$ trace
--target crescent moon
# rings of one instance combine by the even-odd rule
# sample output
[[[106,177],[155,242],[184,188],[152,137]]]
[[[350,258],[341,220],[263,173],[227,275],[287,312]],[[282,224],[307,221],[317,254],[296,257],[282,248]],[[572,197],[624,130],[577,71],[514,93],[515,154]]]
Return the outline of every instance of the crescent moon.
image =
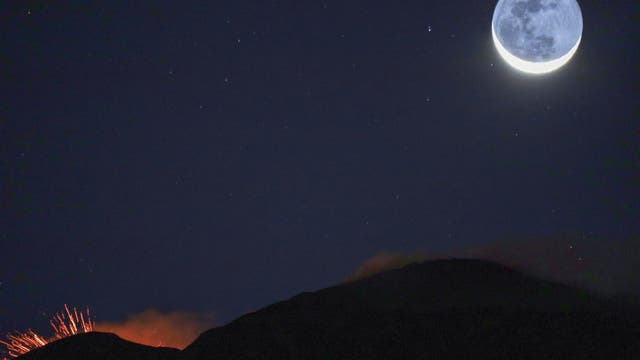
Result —
[[[510,53],[501,43],[497,37],[494,25],[492,22],[492,35],[494,44],[498,52],[501,56],[509,65],[518,70],[531,74],[545,74],[558,69],[567,63],[573,56],[576,52],[580,44],[582,35],[579,37],[575,45],[565,55],[553,60],[545,62],[533,62],[524,60],[517,57]]]

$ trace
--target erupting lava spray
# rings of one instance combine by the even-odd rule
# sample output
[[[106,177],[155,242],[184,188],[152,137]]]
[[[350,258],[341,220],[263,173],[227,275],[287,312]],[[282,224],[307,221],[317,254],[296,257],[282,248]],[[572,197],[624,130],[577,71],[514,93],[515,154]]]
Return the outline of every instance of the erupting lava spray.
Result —
[[[7,341],[0,340],[0,344],[6,345],[8,356],[15,358],[35,349],[45,345],[53,341],[81,333],[92,332],[95,325],[93,321],[90,317],[90,311],[88,307],[85,312],[79,311],[74,307],[72,312],[65,303],[64,310],[55,314],[53,318],[50,320],[50,324],[54,330],[54,335],[47,339],[30,329],[23,333],[19,332],[15,332],[7,335]]]

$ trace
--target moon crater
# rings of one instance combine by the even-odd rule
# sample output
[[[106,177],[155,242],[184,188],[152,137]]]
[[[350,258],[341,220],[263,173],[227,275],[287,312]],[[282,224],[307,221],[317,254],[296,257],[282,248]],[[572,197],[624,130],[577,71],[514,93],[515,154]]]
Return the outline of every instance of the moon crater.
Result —
[[[583,24],[581,10],[576,0],[500,0],[495,9],[492,22],[492,32],[494,43],[500,54],[508,63],[519,70],[531,73],[543,73],[553,71],[568,62],[575,52],[581,40]]]

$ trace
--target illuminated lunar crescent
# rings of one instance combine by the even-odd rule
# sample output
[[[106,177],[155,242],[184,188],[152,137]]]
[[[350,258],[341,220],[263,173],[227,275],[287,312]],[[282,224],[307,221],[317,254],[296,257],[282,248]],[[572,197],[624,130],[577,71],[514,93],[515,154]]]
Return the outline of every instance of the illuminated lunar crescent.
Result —
[[[492,32],[493,40],[499,54],[509,65],[523,72],[534,74],[544,74],[555,70],[563,66],[573,57],[579,46],[582,37],[583,23],[581,10],[576,0],[499,0],[494,11],[492,23]]]

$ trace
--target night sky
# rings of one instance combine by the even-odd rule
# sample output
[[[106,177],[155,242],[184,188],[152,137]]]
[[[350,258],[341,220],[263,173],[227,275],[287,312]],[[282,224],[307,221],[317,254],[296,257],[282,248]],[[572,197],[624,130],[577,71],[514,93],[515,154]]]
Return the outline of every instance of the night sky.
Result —
[[[65,303],[91,307],[98,320],[115,320],[150,308],[213,313],[218,324],[298,293],[336,284],[351,275],[365,260],[381,252],[441,252],[451,248],[481,247],[498,240],[573,237],[605,242],[607,248],[640,235],[640,130],[637,4],[632,1],[580,1],[584,19],[583,41],[574,59],[559,71],[541,77],[517,73],[500,58],[492,43],[490,26],[495,1],[295,1],[207,1],[89,2],[8,1],[0,3],[0,334],[15,329],[47,329],[49,316]]]

